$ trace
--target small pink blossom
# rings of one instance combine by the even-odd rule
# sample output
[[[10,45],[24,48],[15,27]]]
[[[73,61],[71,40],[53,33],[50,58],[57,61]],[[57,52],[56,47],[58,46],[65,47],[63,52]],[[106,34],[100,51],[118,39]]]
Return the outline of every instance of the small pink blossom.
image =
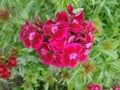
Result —
[[[43,35],[38,33],[36,30],[36,29],[33,24],[30,24],[30,26],[27,20],[26,22],[22,27],[20,34],[20,38],[26,48],[30,48],[31,47],[36,50],[37,49],[41,46],[43,39]]]
[[[92,88],[90,89],[93,90],[102,90],[100,85],[98,84],[94,84]]]
[[[43,43],[41,47],[41,49],[40,47],[37,51],[36,49],[38,56],[39,54],[40,59],[44,64],[49,65],[52,63],[52,54],[50,53],[50,49],[47,43]]]
[[[63,57],[65,65],[71,68],[72,68],[76,67],[79,61],[81,61],[81,57],[80,59],[79,56],[81,53],[85,53],[80,51],[84,51],[81,49],[83,49],[81,45],[76,43],[71,43],[73,44],[69,44],[64,47],[62,53],[63,51]]]
[[[102,87],[98,84],[96,84],[90,83],[87,89],[85,90],[102,90]]]

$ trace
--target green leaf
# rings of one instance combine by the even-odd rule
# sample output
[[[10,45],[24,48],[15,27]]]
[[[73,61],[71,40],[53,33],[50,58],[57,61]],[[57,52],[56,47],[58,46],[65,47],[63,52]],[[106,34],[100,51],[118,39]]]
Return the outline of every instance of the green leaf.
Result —
[[[77,8],[72,11],[75,13],[77,13],[82,10],[83,12],[84,8]]]
[[[113,52],[105,50],[101,50],[102,53],[109,56],[110,58],[111,56],[114,60],[118,58],[118,54],[115,52]]]

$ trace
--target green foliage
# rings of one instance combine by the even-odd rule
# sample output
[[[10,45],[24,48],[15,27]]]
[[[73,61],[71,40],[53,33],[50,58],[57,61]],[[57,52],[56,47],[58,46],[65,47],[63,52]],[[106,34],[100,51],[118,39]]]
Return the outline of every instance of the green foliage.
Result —
[[[18,54],[17,58],[18,64],[17,68],[13,69],[12,70],[12,77],[8,80],[6,80],[0,79],[0,83],[1,87],[0,90],[4,88],[2,83],[6,83],[7,86],[10,83],[12,83],[12,90],[84,90],[87,86],[87,84],[91,82],[95,83],[99,83],[105,90],[112,90],[113,85],[120,85],[120,30],[120,0],[0,0],[0,8],[4,8],[5,7],[9,9],[10,11],[10,16],[8,20],[0,20],[0,54],[4,54],[9,56],[9,53],[14,49],[18,50]],[[69,5],[67,4],[72,4],[75,8],[74,12],[78,13],[77,12],[82,9],[84,12],[85,16],[85,20],[92,21],[93,21],[98,31],[98,32],[93,34],[95,34],[95,42],[93,47],[89,56],[88,64],[91,65],[91,69],[87,69],[81,64],[78,65],[77,68],[73,69],[66,68],[60,69],[56,68],[52,66],[46,66],[41,63],[33,50],[24,48],[19,38],[19,34],[21,26],[25,21],[27,18],[27,20],[31,20],[35,17],[40,16],[43,20],[44,21],[51,17],[54,18],[55,13],[59,11],[66,10],[66,5]],[[23,80],[20,85],[16,84],[16,80],[15,82],[14,79],[20,77],[23,79]]]

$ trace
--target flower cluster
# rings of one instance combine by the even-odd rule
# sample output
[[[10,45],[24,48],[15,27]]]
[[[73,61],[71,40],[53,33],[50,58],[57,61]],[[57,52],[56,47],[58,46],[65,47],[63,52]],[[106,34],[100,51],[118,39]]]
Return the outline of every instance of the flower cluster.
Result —
[[[73,11],[73,7],[70,5],[67,6],[68,13],[64,11],[56,13],[56,20],[52,20],[51,18],[43,24],[41,26],[41,23],[38,19],[37,21],[33,23],[29,23],[29,21],[26,21],[24,25],[23,24],[20,33],[20,38],[25,47],[28,48],[32,47],[37,53],[39,55],[40,59],[44,64],[49,65],[53,65],[57,67],[64,67],[75,68],[79,62],[84,63],[87,61],[88,55],[90,50],[92,46],[94,41],[94,37],[92,33],[92,32],[96,30],[92,22],[88,22],[84,20],[84,15],[83,11],[78,12],[80,13],[75,14]]]
[[[0,78],[8,79],[11,75],[10,69],[12,69],[12,68],[17,66],[16,56],[14,55],[10,56],[7,60],[4,58],[0,57]]]
[[[102,90],[101,86],[98,84],[89,83],[88,88],[85,89],[87,90]]]

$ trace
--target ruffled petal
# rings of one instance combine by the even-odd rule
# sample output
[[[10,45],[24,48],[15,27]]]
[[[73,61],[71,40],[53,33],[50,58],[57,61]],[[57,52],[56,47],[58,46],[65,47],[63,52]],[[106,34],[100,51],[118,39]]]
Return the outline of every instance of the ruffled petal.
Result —
[[[56,20],[59,22],[68,22],[69,18],[68,20],[68,16],[66,12],[64,11],[62,12],[58,12],[56,15]]]

